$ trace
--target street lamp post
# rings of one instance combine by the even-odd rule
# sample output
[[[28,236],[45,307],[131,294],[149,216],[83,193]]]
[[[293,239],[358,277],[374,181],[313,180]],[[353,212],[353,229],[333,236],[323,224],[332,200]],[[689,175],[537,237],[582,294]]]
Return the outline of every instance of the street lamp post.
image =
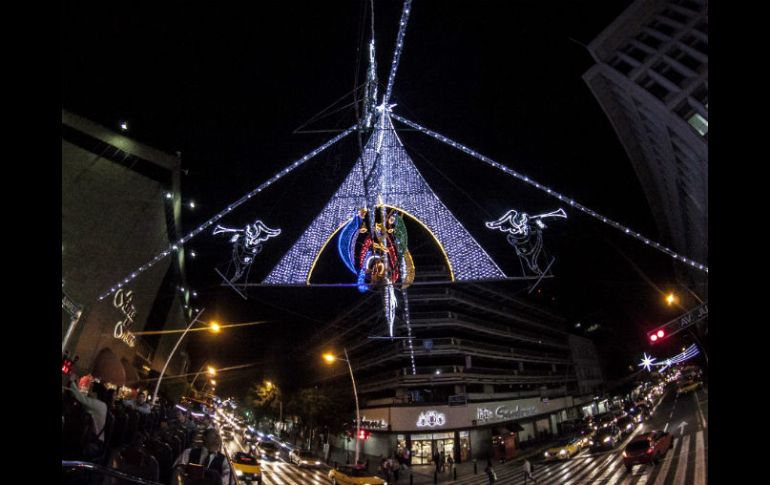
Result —
[[[152,402],[154,405],[157,401],[157,396],[162,379],[172,358],[176,351],[179,345],[185,336],[192,327],[198,320],[199,316],[205,311],[205,307],[196,315],[177,341],[174,347],[168,357],[163,368],[156,384],[153,396]]]
[[[193,381],[190,385],[190,387],[194,389],[194,385],[196,381],[199,376],[203,371],[203,367],[207,367],[207,364],[203,364],[198,372],[194,377]],[[216,369],[211,366],[208,366],[207,373],[212,376],[216,376]]]
[[[344,360],[348,365],[353,387],[356,409],[356,427],[355,464],[357,465],[359,461],[359,454],[360,448],[359,444],[360,434],[360,412],[356,386],[353,372],[351,364],[347,353],[346,348],[342,348],[346,359],[340,359],[330,354],[326,354],[322,357],[328,362],[331,363],[335,360]]]

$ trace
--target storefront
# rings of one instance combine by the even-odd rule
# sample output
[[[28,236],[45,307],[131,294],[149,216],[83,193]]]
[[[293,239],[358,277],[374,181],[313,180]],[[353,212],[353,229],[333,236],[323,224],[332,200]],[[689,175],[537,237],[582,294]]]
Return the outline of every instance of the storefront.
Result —
[[[386,456],[394,453],[409,454],[412,464],[421,465],[432,463],[434,454],[444,452],[445,457],[452,456],[455,462],[464,462],[471,459],[492,456],[509,459],[517,455],[520,442],[558,433],[560,423],[578,414],[581,407],[590,401],[590,396],[580,399],[566,397],[551,399],[532,398],[519,400],[472,403],[462,406],[411,406],[367,409],[361,411],[366,417],[365,427],[374,431],[365,446],[369,450],[382,451]]]

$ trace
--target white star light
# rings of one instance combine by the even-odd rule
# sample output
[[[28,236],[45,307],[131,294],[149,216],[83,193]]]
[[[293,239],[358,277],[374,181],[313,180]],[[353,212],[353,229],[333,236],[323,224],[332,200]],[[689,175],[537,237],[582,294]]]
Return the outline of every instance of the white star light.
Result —
[[[639,365],[639,366],[644,368],[648,371],[650,371],[652,365],[654,365],[654,360],[655,362],[656,358],[648,356],[645,352],[644,357]]]

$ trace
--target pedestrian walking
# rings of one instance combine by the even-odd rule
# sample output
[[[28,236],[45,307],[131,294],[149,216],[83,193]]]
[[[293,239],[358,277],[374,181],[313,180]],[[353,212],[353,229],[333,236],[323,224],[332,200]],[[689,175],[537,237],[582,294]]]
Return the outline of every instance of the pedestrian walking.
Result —
[[[527,458],[525,458],[524,461],[523,465],[524,473],[524,485],[526,485],[528,479],[532,481],[533,483],[537,483],[537,482],[533,475],[533,469],[531,464]]]
[[[487,460],[487,465],[484,471],[487,475],[489,480],[489,484],[494,484],[497,480],[496,474],[493,468],[492,462],[491,458]]]

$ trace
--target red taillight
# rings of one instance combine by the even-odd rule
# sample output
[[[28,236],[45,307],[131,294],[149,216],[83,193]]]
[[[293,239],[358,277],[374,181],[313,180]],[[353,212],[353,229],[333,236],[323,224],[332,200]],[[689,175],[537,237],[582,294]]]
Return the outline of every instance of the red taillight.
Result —
[[[653,452],[653,448],[648,448],[646,452],[648,454],[652,454]]]

